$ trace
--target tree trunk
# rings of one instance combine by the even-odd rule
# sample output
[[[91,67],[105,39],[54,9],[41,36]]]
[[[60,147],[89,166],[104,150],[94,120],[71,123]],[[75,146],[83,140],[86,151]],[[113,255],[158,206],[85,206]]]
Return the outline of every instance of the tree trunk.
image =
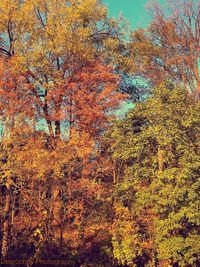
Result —
[[[45,100],[45,104],[44,102],[43,110],[46,122],[47,122],[48,130],[49,128],[50,141],[50,145],[53,146],[54,140],[54,134],[51,120],[50,119],[48,111],[48,103],[46,99]],[[45,91],[45,98],[47,95],[47,91]]]
[[[56,117],[55,124],[55,137],[58,141],[59,140],[61,136],[60,137],[61,133],[61,108],[62,98],[59,94],[57,101],[55,110],[57,118]]]
[[[158,170],[161,172],[165,171],[164,170],[164,164],[165,152],[161,145],[158,145],[157,160],[158,158]]]
[[[59,181],[54,181],[54,183],[52,193],[52,201],[53,201],[52,205],[53,221],[53,226],[57,226],[60,225],[61,221],[60,213],[62,204],[61,202],[60,195],[60,188],[58,182]]]
[[[61,127],[60,120],[56,120],[55,123],[55,137],[58,141],[60,139],[61,131]]]
[[[10,215],[9,217],[11,198],[10,189],[10,185],[9,180],[7,184],[6,183],[7,191],[5,199],[5,203],[4,210],[5,217],[3,225],[3,229],[2,246],[1,251],[2,257],[6,257],[8,249],[9,241],[10,223]]]

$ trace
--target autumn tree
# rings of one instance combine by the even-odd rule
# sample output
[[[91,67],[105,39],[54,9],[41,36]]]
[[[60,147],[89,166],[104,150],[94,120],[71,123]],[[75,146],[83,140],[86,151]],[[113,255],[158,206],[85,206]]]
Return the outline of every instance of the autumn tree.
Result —
[[[198,267],[199,259],[198,247],[199,231],[199,215],[196,206],[199,201],[198,193],[199,183],[199,101],[195,102],[191,96],[181,88],[176,88],[169,84],[164,84],[153,91],[153,95],[144,103],[138,105],[134,110],[130,112],[125,120],[117,123],[111,132],[111,148],[113,152],[113,158],[124,161],[124,173],[116,186],[115,201],[116,215],[113,224],[113,243],[115,256],[121,263],[136,264],[136,266],[147,266],[151,264],[155,266],[174,266],[178,264],[182,266],[192,265]]]
[[[197,96],[199,93],[199,49],[200,42],[199,38],[200,26],[200,20],[199,16],[200,12],[200,6],[198,1],[193,0],[185,1],[180,0],[178,1],[167,1],[163,7],[157,3],[149,4],[148,8],[152,16],[152,23],[145,29],[137,30],[131,34],[130,50],[132,55],[133,69],[139,75],[146,79],[146,82],[153,85],[158,84],[164,80],[170,80],[177,83],[181,82],[185,88]]]
[[[69,96],[70,92],[68,85],[70,79],[90,62],[96,62],[105,60],[106,56],[106,47],[108,47],[108,40],[118,44],[122,35],[118,26],[113,20],[111,22],[107,17],[107,11],[101,2],[96,0],[86,1],[23,1],[12,2],[3,0],[0,6],[2,21],[0,30],[1,32],[1,54],[9,58],[15,56],[15,71],[23,72],[28,83],[33,85],[29,93],[36,99],[39,112],[39,119],[43,119],[46,123],[52,142],[55,137],[59,140],[61,131],[61,125],[70,124],[70,114],[63,119],[62,112],[63,102],[70,107],[72,103]]]
[[[126,97],[117,91],[118,77],[113,71],[112,67],[104,64],[91,63],[84,67],[68,81],[69,93],[63,96],[62,117],[71,116],[70,135],[69,140],[57,139],[56,146],[52,146],[50,135],[42,131],[38,131],[31,124],[38,112],[37,99],[29,97],[29,90],[33,88],[31,84],[17,73],[12,73],[12,61],[10,61],[11,66],[7,65],[2,71],[1,96],[2,116],[15,122],[11,127],[9,135],[5,135],[2,141],[2,188],[5,189],[2,196],[4,212],[2,216],[3,227],[2,232],[2,256],[11,255],[9,249],[12,244],[17,249],[21,243],[26,244],[26,235],[30,235],[30,239],[27,245],[32,246],[32,259],[39,257],[47,244],[55,244],[61,252],[64,246],[69,246],[77,255],[83,254],[82,258],[85,258],[86,248],[90,250],[108,238],[109,234],[105,235],[104,231],[108,233],[109,226],[106,218],[98,215],[99,206],[103,197],[110,191],[97,179],[100,166],[101,160],[98,159],[101,146],[101,135],[110,123],[110,117],[114,116],[113,111]],[[27,102],[19,101],[20,97],[27,91]],[[21,240],[17,241],[17,235],[21,235]],[[20,201],[20,207],[15,203]],[[9,60],[1,64],[8,64]],[[66,102],[70,99],[71,105]],[[17,83],[19,78],[22,83]],[[103,222],[103,227],[99,226]]]
[[[27,235],[38,228],[40,238],[42,230],[37,227],[45,222],[43,212],[47,211],[48,225],[54,234],[55,242],[59,241],[62,248],[63,236],[72,231],[71,226],[75,227],[75,223],[70,225],[69,221],[76,221],[78,226],[86,217],[81,215],[88,206],[87,197],[95,198],[95,183],[92,179],[95,172],[95,160],[98,151],[97,136],[104,130],[109,122],[109,112],[113,111],[125,97],[116,92],[119,80],[112,67],[106,64],[104,51],[108,44],[105,40],[112,39],[116,42],[120,42],[120,34],[115,23],[107,18],[107,11],[100,1],[90,1],[28,1],[1,1],[0,10],[2,18],[0,31],[1,31],[1,101],[2,120],[7,119],[5,127],[9,134],[4,136],[4,149],[6,161],[2,166],[2,171],[8,170],[2,182],[6,188],[6,195],[2,195],[6,215],[2,219],[5,225],[3,229],[2,254],[5,258],[12,242],[7,240],[9,233],[13,230],[13,241],[18,233],[25,231]],[[10,197],[13,189],[19,194],[21,202],[20,210],[15,219],[15,213],[10,205],[11,201]],[[40,135],[36,130],[44,120],[47,125],[42,130],[48,129],[49,136]],[[62,132],[68,135],[69,143],[63,140]],[[30,226],[31,216],[37,217]],[[19,228],[23,220],[25,228]],[[42,248],[38,247],[35,253],[39,253]],[[30,210],[26,211],[27,205],[30,205]],[[46,238],[48,239],[49,234],[45,231]],[[77,236],[80,231],[73,231]],[[75,236],[70,239],[75,243]],[[77,194],[81,194],[77,202]],[[81,187],[87,187],[86,192]],[[69,215],[71,209],[74,215]],[[38,244],[43,245],[42,239]],[[64,155],[65,150],[69,158]]]

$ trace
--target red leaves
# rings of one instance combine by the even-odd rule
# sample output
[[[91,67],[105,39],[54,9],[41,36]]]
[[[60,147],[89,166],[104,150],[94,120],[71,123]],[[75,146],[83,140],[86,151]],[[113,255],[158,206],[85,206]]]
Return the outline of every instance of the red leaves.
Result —
[[[67,110],[71,112],[75,121],[75,127],[80,130],[83,130],[95,135],[100,131],[98,130],[104,129],[108,120],[108,112],[114,109],[118,106],[121,101],[125,99],[125,96],[117,92],[119,81],[118,76],[114,74],[111,66],[107,66],[101,63],[96,63],[94,62],[83,68],[74,76],[68,84],[68,88],[71,98],[72,107],[67,107]]]
[[[0,103],[1,115],[7,119],[11,117],[13,119],[21,114],[23,114],[28,117],[33,116],[34,112],[34,105],[35,99],[31,96],[30,91],[30,85],[27,81],[25,76],[21,73],[17,73],[13,66],[13,60],[7,60],[1,59],[0,62]]]
[[[99,133],[104,130],[109,120],[109,114],[127,97],[117,91],[119,83],[119,77],[114,72],[112,66],[108,66],[100,62],[95,62],[89,63],[64,79],[57,84],[53,81],[42,84],[37,88],[35,84],[36,79],[30,71],[26,73],[20,73],[15,65],[15,58],[6,61],[1,60],[0,81],[0,107],[5,117],[15,117],[21,114],[29,119],[34,119],[39,116],[39,120],[43,118],[50,127],[50,134],[53,134],[53,125],[55,121],[59,125],[63,122],[69,121],[68,126],[65,122],[66,129],[62,129],[63,132],[73,128],[81,132],[88,132],[92,138],[97,138]],[[57,129],[60,133],[61,129]]]

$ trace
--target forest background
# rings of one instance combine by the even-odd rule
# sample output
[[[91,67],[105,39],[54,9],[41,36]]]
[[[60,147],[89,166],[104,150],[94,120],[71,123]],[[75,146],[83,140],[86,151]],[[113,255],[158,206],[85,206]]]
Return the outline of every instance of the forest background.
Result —
[[[0,153],[0,234],[1,264],[15,266],[14,261],[25,260],[24,266],[38,266],[37,262],[61,260],[59,266],[137,266],[187,267],[200,265],[200,164],[199,155],[200,135],[199,131],[200,121],[200,2],[196,0],[168,0],[164,8],[155,2],[148,5],[149,17],[138,28],[133,16],[132,26],[121,16],[117,18],[112,17],[112,2],[107,1],[110,12],[101,0],[0,0],[0,108],[1,130]],[[134,1],[137,14],[137,4],[142,2]],[[130,4],[129,8],[134,10],[134,5]]]

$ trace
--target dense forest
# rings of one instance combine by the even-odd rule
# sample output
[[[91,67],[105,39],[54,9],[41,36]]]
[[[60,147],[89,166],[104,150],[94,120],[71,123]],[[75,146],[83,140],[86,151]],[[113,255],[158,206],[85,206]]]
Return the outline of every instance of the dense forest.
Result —
[[[0,266],[19,266],[120,267],[200,267],[200,77],[200,0],[169,0],[165,8],[154,2],[147,7],[152,18],[151,23],[145,28],[131,30],[127,21],[122,16],[117,19],[109,17],[107,6],[100,0],[0,0],[0,189]],[[132,107],[127,113],[123,109],[128,103],[132,103]]]

